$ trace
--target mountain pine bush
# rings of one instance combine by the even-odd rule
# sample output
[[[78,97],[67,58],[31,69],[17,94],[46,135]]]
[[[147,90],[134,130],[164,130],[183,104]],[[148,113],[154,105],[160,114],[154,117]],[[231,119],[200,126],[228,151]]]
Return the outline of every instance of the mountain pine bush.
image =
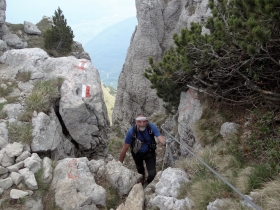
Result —
[[[74,34],[70,26],[67,26],[67,21],[62,13],[62,10],[58,7],[59,8],[55,11],[55,15],[53,17],[53,24],[51,28],[46,30],[43,35],[44,37],[45,47],[48,51],[49,53],[52,52],[52,54],[64,55],[70,52],[71,51],[71,47],[73,43]]]
[[[152,88],[156,88],[158,96],[167,102],[166,108],[170,111],[178,106],[181,92],[187,91],[190,86],[197,88],[206,94],[230,104],[253,104],[257,105],[265,103],[275,104],[279,104],[280,98],[280,41],[279,37],[280,31],[280,1],[276,0],[209,0],[209,6],[212,10],[212,16],[208,18],[205,27],[210,30],[210,34],[201,34],[203,25],[196,23],[192,23],[190,29],[182,29],[180,35],[175,34],[173,38],[175,46],[166,51],[162,59],[159,62],[155,63],[152,57],[149,61],[150,67],[145,70],[145,76],[152,82]]]

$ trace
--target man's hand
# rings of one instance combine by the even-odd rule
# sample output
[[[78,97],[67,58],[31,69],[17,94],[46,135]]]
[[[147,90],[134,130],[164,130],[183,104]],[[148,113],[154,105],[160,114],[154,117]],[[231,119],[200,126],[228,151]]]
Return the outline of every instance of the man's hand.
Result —
[[[119,159],[120,162],[123,163],[126,153],[130,145],[131,144],[128,144],[124,143],[123,147],[120,154]]]

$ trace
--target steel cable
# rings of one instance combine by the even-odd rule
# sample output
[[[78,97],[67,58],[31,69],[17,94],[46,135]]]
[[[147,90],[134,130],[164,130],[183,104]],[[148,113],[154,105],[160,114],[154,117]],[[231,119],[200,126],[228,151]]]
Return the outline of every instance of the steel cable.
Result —
[[[177,142],[179,144],[185,149],[200,162],[226,184],[239,195],[254,208],[257,210],[261,210],[261,207],[260,207],[256,204],[253,202],[236,188],[224,178],[221,175],[208,165],[200,158],[195,154],[188,148],[183,145],[164,128],[164,123],[161,127],[162,129],[165,133],[165,137],[169,136],[168,137],[170,138],[166,138],[166,142],[167,142],[169,146],[171,142],[173,140]],[[170,146],[166,147],[166,151],[165,155],[166,155],[170,152],[167,151],[168,147],[170,150]],[[166,157],[164,155],[164,160],[162,161],[165,161]],[[170,157],[171,159],[171,163],[172,161],[172,157]],[[164,167],[164,162],[163,165]]]

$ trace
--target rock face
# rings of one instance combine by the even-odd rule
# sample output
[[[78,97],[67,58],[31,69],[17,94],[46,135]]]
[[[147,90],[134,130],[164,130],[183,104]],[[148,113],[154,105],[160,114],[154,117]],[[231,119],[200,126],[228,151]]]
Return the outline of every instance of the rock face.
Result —
[[[2,27],[5,22],[6,18],[5,12],[6,10],[6,1],[4,0],[0,0],[0,39],[3,35],[3,29]]]
[[[104,101],[99,74],[90,61],[83,59],[77,59],[71,56],[70,57],[52,58],[48,56],[46,52],[38,48],[28,48],[19,50],[8,50],[0,57],[0,61],[4,68],[1,69],[0,76],[13,80],[18,72],[31,72],[31,79],[30,83],[34,85],[36,81],[60,77],[64,79],[61,88],[61,99],[53,106],[59,116],[60,115],[67,131],[78,148],[80,155],[94,158],[103,157],[107,154],[107,147],[108,141],[107,132],[110,124],[108,119],[106,107]],[[44,151],[40,142],[48,140],[52,144],[46,144],[46,150],[60,150],[59,148],[70,148],[64,143],[66,139],[61,137],[61,128],[57,125],[58,121],[55,114],[50,114],[50,117],[39,113],[37,117],[32,119],[36,125],[33,134],[36,141],[32,145],[32,149],[38,151]],[[88,88],[89,92],[89,97],[83,97],[82,92],[83,86]],[[28,95],[29,91],[23,88],[23,95],[19,89],[19,96]],[[68,155],[62,155],[59,159],[63,158]],[[49,129],[44,129],[46,124]],[[57,147],[62,144],[65,146]]]
[[[58,162],[58,164],[54,171],[54,177],[51,185],[55,192],[55,199],[56,203],[60,208],[64,210],[89,209],[97,209],[96,205],[106,206],[106,193],[104,188],[100,186],[95,183],[94,176],[92,175],[88,166],[88,158],[83,158],[73,159],[67,158]]]
[[[197,97],[198,96],[197,92],[191,89],[190,89],[186,92],[182,92],[180,98],[180,103],[178,109],[179,114],[178,119],[178,132],[180,140],[181,146],[181,155],[186,155],[188,151],[185,149],[190,147],[196,149],[200,148],[201,145],[198,143],[193,133],[193,126],[195,122],[201,118],[203,109],[201,104]]]
[[[131,43],[127,53],[126,60],[119,78],[117,95],[112,117],[113,125],[120,127],[124,134],[126,130],[137,113],[146,113],[148,116],[159,113],[164,111],[162,107],[163,103],[156,95],[156,91],[150,88],[151,83],[143,75],[144,71],[148,66],[149,57],[153,57],[155,61],[159,60],[162,56],[164,51],[174,43],[172,38],[174,33],[179,33],[183,27],[189,27],[191,22],[203,22],[205,18],[211,13],[207,6],[208,0],[196,0],[192,1],[182,0],[173,0],[169,1],[163,0],[156,0],[152,1],[146,0],[136,0],[138,25],[131,39]]]

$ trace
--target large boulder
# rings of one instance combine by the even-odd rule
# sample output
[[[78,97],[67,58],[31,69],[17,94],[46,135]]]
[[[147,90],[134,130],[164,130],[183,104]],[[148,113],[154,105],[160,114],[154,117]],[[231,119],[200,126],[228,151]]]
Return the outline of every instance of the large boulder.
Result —
[[[120,195],[128,195],[128,194],[135,184],[139,182],[142,177],[142,175],[137,173],[137,172],[131,170],[122,165],[122,163],[118,161],[112,160],[106,165],[106,176],[109,183],[117,189]]]
[[[103,95],[99,73],[89,60],[82,59],[78,59],[72,56],[56,58],[49,57],[47,53],[41,49],[37,48],[28,48],[19,50],[8,50],[0,57],[0,61],[4,67],[0,72],[0,76],[4,76],[10,79],[15,78],[18,72],[31,72],[31,79],[33,83],[40,80],[45,80],[60,77],[64,79],[61,88],[61,99],[54,105],[57,115],[60,116],[65,130],[71,137],[71,141],[75,143],[81,155],[95,158],[107,156],[107,148],[108,140],[107,133],[110,123],[108,117]],[[31,147],[41,150],[40,145],[34,145]],[[53,123],[54,117],[48,120],[50,124]],[[84,95],[83,89],[87,89],[87,95]],[[49,146],[48,149],[53,150],[54,148]],[[41,134],[46,135],[46,132]]]
[[[2,27],[3,34],[2,38],[4,42],[5,41],[8,47],[14,49],[21,49],[27,47],[27,43],[23,42],[18,36],[18,35],[11,33],[8,28],[6,24],[3,24]]]
[[[95,183],[94,177],[90,170],[88,166],[88,159],[84,157],[85,158],[67,158],[59,161],[54,171],[53,179],[51,185],[52,189],[54,189],[55,195],[55,204],[63,210],[72,210],[97,209],[96,205],[106,206],[106,192],[104,188],[100,186]]]
[[[31,145],[32,151],[37,153],[44,152],[50,152],[52,157],[56,159],[62,159],[66,157],[75,157],[75,147],[65,135],[63,134],[62,127],[56,115],[52,109],[51,113],[48,115],[42,112],[41,112],[36,116],[32,118],[33,130],[32,132],[33,138]]]

